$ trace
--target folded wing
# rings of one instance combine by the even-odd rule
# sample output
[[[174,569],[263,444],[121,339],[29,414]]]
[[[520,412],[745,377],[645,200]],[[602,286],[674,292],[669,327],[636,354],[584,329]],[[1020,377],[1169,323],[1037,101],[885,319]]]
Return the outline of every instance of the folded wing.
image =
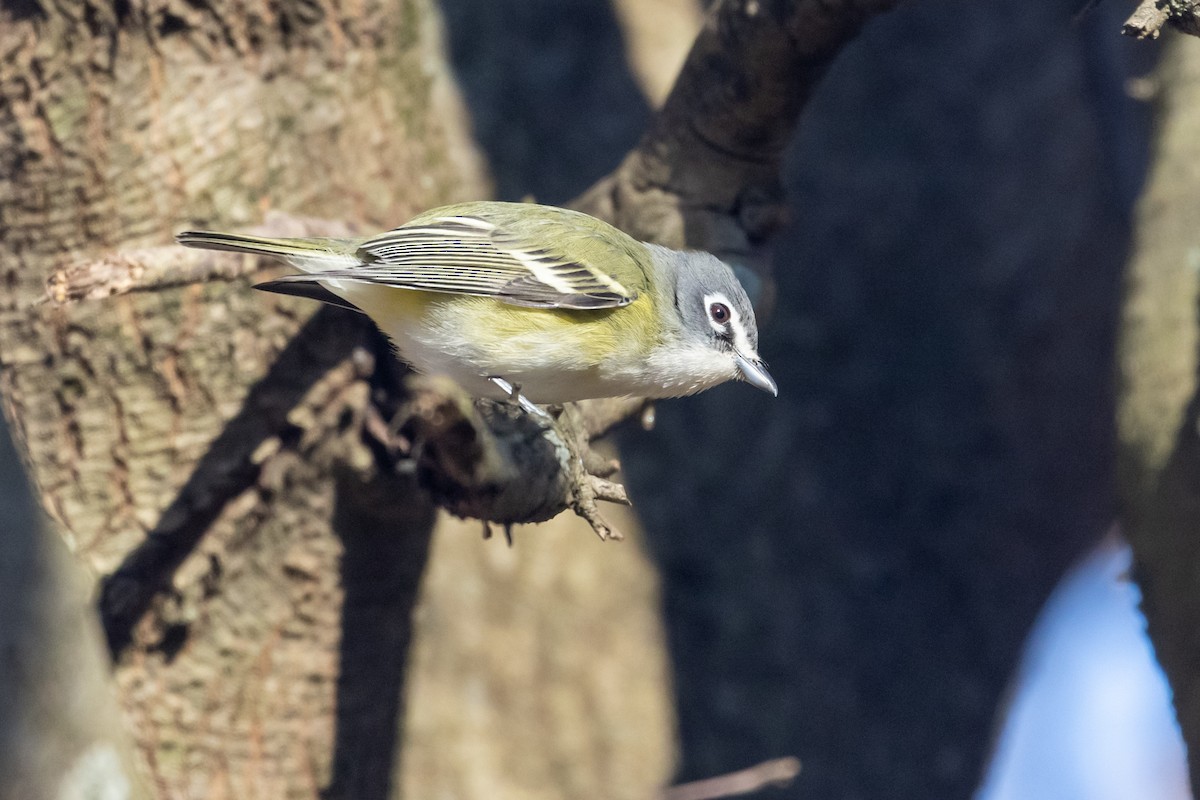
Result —
[[[506,224],[479,216],[465,215],[422,217],[407,225],[363,242],[355,254],[361,265],[283,278],[272,283],[273,291],[286,291],[283,285],[289,282],[335,281],[346,280],[411,289],[493,297],[514,305],[541,308],[599,309],[625,306],[637,298],[640,280],[620,282],[614,273],[644,278],[644,271],[632,252],[622,246],[612,247],[600,231],[574,228],[557,217],[539,217],[535,212],[530,218]]]

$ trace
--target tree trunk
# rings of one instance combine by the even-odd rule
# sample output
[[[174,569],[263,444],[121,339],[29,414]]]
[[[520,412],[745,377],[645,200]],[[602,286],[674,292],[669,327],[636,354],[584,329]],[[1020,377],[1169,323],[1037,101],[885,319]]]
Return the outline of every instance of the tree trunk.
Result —
[[[666,776],[670,729],[653,578],[634,546],[601,549],[573,523],[536,531],[512,549],[478,541],[479,528],[441,520],[409,477],[381,473],[352,421],[372,392],[397,385],[386,345],[359,317],[251,292],[244,281],[138,293],[60,308],[38,302],[53,268],[123,248],[165,244],[184,226],[238,227],[278,208],[382,230],[429,206],[483,194],[482,172],[443,64],[435,10],[423,0],[243,4],[221,0],[78,4],[33,0],[6,5],[0,32],[0,259],[8,288],[0,318],[3,395],[45,504],[103,588],[98,598],[116,664],[114,684],[149,780],[161,797],[375,798],[437,794],[643,797]]]
[[[1158,90],[1155,158],[1149,181],[1138,207],[1136,247],[1128,272],[1120,351],[1119,464],[1122,527],[1133,545],[1136,576],[1140,585],[1151,638],[1172,687],[1176,711],[1188,749],[1192,789],[1200,795],[1200,669],[1196,668],[1200,644],[1200,586],[1194,578],[1200,550],[1200,413],[1197,304],[1200,300],[1200,172],[1200,43],[1191,38],[1172,35],[1152,84]]]

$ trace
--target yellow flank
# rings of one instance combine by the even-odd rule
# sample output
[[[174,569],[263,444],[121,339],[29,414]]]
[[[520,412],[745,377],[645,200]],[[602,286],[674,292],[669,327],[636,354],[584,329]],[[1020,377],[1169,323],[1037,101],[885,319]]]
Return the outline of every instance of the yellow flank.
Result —
[[[471,329],[464,332],[471,341],[492,343],[506,352],[510,359],[537,358],[533,350],[539,350],[542,358],[560,353],[562,357],[580,365],[596,365],[615,353],[635,354],[629,350],[640,342],[657,340],[657,332],[650,329],[653,320],[649,298],[644,303],[641,299],[624,308],[593,310],[541,309],[514,306],[489,298],[459,297],[457,303],[474,305],[470,313],[462,315]]]
[[[441,296],[437,293],[367,284],[358,285],[347,283],[345,287],[353,298],[353,302],[386,331],[392,322],[399,320],[418,320],[430,304]]]
[[[437,342],[452,353],[480,364],[506,365],[509,370],[519,366],[554,365],[572,371],[594,367],[620,352],[624,361],[644,356],[661,340],[661,323],[654,312],[654,298],[646,291],[627,307],[596,310],[544,309],[516,306],[491,297],[471,296],[361,284],[345,294],[384,330],[395,338],[403,354],[407,340]]]

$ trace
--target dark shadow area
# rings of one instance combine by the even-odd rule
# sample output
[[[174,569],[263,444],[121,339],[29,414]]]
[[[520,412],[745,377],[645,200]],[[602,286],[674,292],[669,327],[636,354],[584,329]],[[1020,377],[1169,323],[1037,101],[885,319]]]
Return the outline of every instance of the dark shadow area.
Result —
[[[496,187],[496,199],[521,200],[528,196],[545,203],[564,204],[617,166],[624,154],[638,141],[649,119],[649,109],[629,70],[622,35],[610,3],[605,0],[574,0],[568,4],[551,0],[439,0],[447,30],[451,63],[470,111],[475,137],[487,156]]]
[[[1011,675],[1035,615],[1068,566],[1105,531],[1113,515],[1113,354],[1121,271],[1129,241],[1130,209],[1147,161],[1148,112],[1123,94],[1131,45],[1118,36],[1123,9],[1100,4],[1077,20],[1076,0],[1020,4],[937,0],[910,4],[876,21],[840,58],[804,115],[786,181],[797,222],[774,249],[780,301],[760,348],[781,388],[778,401],[736,384],[684,401],[660,402],[655,431],[624,430],[620,447],[631,491],[661,571],[681,737],[681,781],[723,773],[792,753],[805,764],[795,786],[771,796],[905,800],[971,798],[979,782]],[[632,85],[612,29],[596,28],[592,15],[611,15],[604,4],[498,3],[445,0],[454,62],[503,197],[566,201],[617,163],[647,117],[639,94],[602,88]]]
[[[410,476],[384,475],[365,483],[355,474],[337,473],[333,528],[342,542],[341,581],[344,593],[337,687],[333,776],[323,795],[331,800],[385,800],[389,797],[400,726],[412,611],[426,561],[435,513],[431,501]],[[113,659],[130,645],[133,629],[228,503],[254,483],[260,468],[250,457],[267,438],[278,436],[287,444],[302,433],[288,422],[288,414],[327,372],[344,361],[355,346],[380,354],[372,379],[381,413],[388,418],[399,408],[403,366],[390,356],[389,344],[362,315],[326,307],[317,311],[281,352],[264,377],[250,389],[240,409],[213,442],[155,529],[102,584],[98,604]],[[156,648],[171,657],[187,643],[187,625],[168,625]],[[378,464],[389,464],[393,456],[378,452]]]
[[[47,521],[30,486],[6,419],[0,415],[0,652],[0,785],[0,795],[9,798],[39,798],[78,793],[63,773],[78,753],[105,752],[113,758],[105,773],[111,786],[123,782],[128,795],[146,796],[129,759],[129,737],[111,692],[110,668],[99,630],[88,603],[91,584],[85,570],[74,559],[59,534]]]
[[[7,0],[3,5],[4,12],[15,22],[33,19],[44,19],[48,16],[43,3],[38,0]]]
[[[795,753],[805,765],[793,788],[771,795],[801,798],[970,798],[978,784],[1027,631],[1067,566],[1106,530],[1113,516],[1113,355],[1121,271],[1129,242],[1130,208],[1146,164],[1148,111],[1123,96],[1129,44],[1118,37],[1121,9],[1100,7],[1076,24],[1077,3],[939,2],[914,3],[876,21],[839,59],[803,117],[786,181],[798,224],[775,247],[780,302],[760,348],[781,388],[777,403],[737,385],[659,408],[657,430],[622,436],[623,463],[663,572],[666,615],[676,673],[683,780],[721,773],[768,757]]]
[[[286,417],[315,382],[346,357],[354,345],[374,343],[378,336],[362,315],[324,307],[315,313],[284,349],[263,378],[251,388],[237,415],[230,420],[202,457],[172,503],[164,511],[154,529],[146,537],[101,584],[97,606],[109,649],[115,661],[130,643],[133,629],[150,607],[156,595],[170,584],[175,571],[191,552],[228,503],[253,483],[260,468],[250,458],[263,441],[277,435],[286,439],[290,426]],[[177,651],[186,642],[186,630],[173,632],[172,648]]]
[[[399,749],[407,659],[412,630],[412,613],[427,557],[435,516],[433,504],[411,479],[395,477],[380,478],[365,484],[352,475],[339,478],[333,526],[344,547],[341,572],[344,595],[336,704],[335,743],[331,784],[322,794],[328,800],[387,800],[391,795],[391,780],[396,771],[394,758]]]

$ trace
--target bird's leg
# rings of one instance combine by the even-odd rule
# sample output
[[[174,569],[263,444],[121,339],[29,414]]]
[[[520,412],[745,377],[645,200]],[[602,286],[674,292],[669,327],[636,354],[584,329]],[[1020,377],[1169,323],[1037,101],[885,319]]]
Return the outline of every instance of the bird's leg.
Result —
[[[488,379],[503,392],[509,396],[510,401],[517,403],[527,412],[551,421],[553,418],[545,411],[521,394],[519,384],[513,384],[499,376],[493,376]]]

